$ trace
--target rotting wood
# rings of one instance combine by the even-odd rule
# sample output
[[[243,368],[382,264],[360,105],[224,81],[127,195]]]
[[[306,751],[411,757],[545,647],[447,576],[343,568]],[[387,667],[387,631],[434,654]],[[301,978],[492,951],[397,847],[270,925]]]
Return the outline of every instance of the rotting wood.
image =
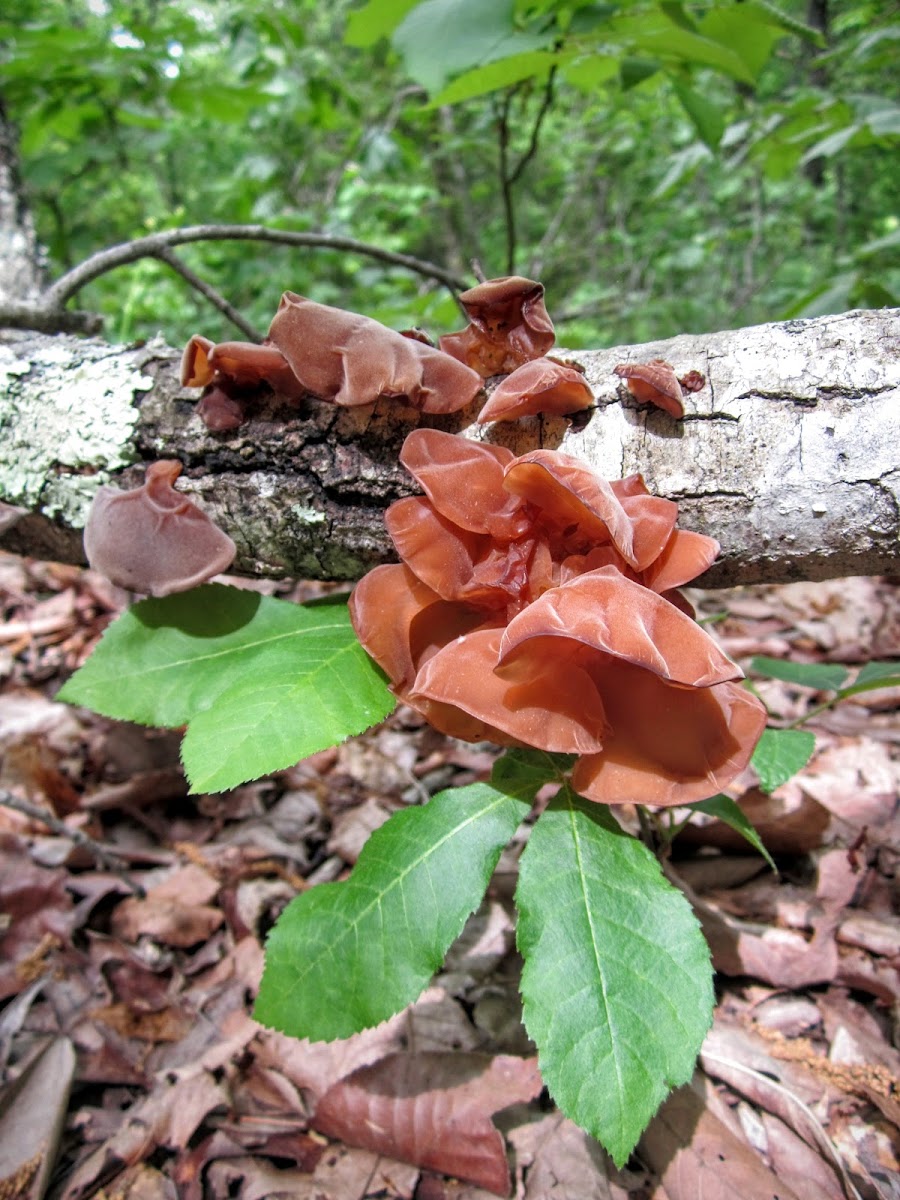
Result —
[[[573,454],[611,479],[640,470],[652,491],[679,501],[682,526],[711,534],[722,542],[722,556],[701,582],[713,586],[896,572],[900,563],[900,310],[871,310],[712,334],[686,335],[645,345],[571,353],[585,368],[599,406],[586,422],[532,417],[480,431],[470,426],[473,413],[427,418],[398,400],[382,400],[373,408],[342,409],[312,400],[297,409],[270,403],[234,434],[209,434],[194,412],[197,392],[178,385],[179,352],[158,341],[125,349],[94,340],[8,331],[0,340],[0,500],[24,510],[0,535],[0,545],[27,554],[81,562],[80,529],[92,495],[100,483],[136,484],[147,461],[178,456],[185,464],[184,489],[199,499],[239,546],[235,569],[246,574],[351,580],[392,555],[381,517],[386,504],[413,489],[396,459],[405,434],[419,423],[488,438],[521,453],[541,445]],[[707,386],[685,398],[685,420],[637,405],[612,371],[616,363],[654,358],[670,360],[679,375],[694,368],[707,376]]]

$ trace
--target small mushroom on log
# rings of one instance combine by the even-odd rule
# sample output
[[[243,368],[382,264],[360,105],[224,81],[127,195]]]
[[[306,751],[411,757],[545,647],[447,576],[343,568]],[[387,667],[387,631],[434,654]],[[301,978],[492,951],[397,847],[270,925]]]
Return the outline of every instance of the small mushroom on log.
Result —
[[[159,597],[191,588],[226,570],[232,563],[236,550],[234,542],[189,498],[174,489],[173,484],[182,471],[182,464],[176,460],[163,460],[148,465],[144,485],[129,491],[122,491],[106,486],[99,489],[91,507],[84,533],[85,552],[90,566],[121,587]]]
[[[517,368],[498,385],[477,417],[479,423],[513,420],[523,416],[542,414],[563,415],[581,410],[590,406],[594,400],[593,394],[582,373],[551,358],[539,357]]]
[[[641,403],[650,403],[668,412],[674,417],[679,419],[684,416],[683,395],[680,384],[671,365],[663,359],[654,359],[644,363],[622,363],[614,366],[614,373],[624,379],[631,395]]]
[[[440,349],[475,370],[485,378],[498,374],[511,372],[525,363],[545,355],[553,346],[555,339],[554,328],[544,305],[544,286],[539,282],[518,276],[507,276],[487,281],[460,294],[459,298],[470,319],[470,325],[460,332],[442,336],[439,340]]]

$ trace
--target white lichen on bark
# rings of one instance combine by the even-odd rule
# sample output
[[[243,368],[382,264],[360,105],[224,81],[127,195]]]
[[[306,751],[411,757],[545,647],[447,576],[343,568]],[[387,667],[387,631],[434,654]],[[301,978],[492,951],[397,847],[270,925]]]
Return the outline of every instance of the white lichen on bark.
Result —
[[[75,528],[83,526],[87,510],[98,487],[136,458],[134,435],[141,415],[135,397],[153,386],[153,378],[143,375],[131,352],[99,342],[75,342],[76,354],[69,339],[22,337],[0,344],[0,387],[3,391],[2,424],[3,436],[0,445],[0,497],[8,503],[31,510]]]

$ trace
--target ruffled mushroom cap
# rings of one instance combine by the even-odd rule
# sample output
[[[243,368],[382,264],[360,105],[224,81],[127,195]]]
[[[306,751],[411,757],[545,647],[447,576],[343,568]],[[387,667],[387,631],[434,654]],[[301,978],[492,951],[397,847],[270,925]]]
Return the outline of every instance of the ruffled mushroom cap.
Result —
[[[193,335],[185,347],[181,361],[181,382],[183,386],[205,387],[213,381],[214,371],[209,361],[210,352],[214,349],[214,343],[201,335]]]
[[[499,447],[481,445],[432,430],[417,430],[407,438],[402,457],[428,495],[399,501],[388,510],[386,523],[404,565],[376,569],[356,586],[350,603],[351,619],[363,645],[390,676],[394,692],[444,732],[463,739],[527,745],[581,756],[573,780],[581,793],[602,803],[683,804],[715,793],[746,765],[766,721],[763,706],[736,683],[742,673],[685,611],[676,588],[708,565],[717,548],[713,539],[676,529],[677,506],[650,496],[639,475],[609,485],[568,456],[541,450],[517,459]]]
[[[380,396],[403,396],[424,412],[445,413],[459,410],[470,403],[483,385],[478,374],[425,343],[402,335],[369,318],[314,302],[291,292],[285,292],[269,330],[269,339],[283,354],[304,391],[347,407],[374,403]]]
[[[645,363],[622,363],[614,367],[614,373],[624,379],[630,393],[641,403],[650,403],[666,411],[676,418],[684,417],[683,396],[679,382],[671,365],[662,359],[655,359]]]
[[[84,532],[85,552],[90,566],[121,587],[155,596],[163,596],[193,587],[226,570],[232,563],[236,550],[234,542],[190,499],[172,488],[183,467],[177,460],[164,460],[148,465],[143,486],[123,492],[107,486],[99,489],[91,507]]]
[[[504,471],[517,460],[510,451],[502,447],[470,441],[438,430],[416,429],[407,436],[400,454],[400,461],[418,482],[437,511],[463,529],[509,539],[523,535],[530,526],[529,518],[521,511],[522,505],[505,490]]]
[[[234,341],[215,344],[200,335],[193,335],[184,350],[181,363],[181,381],[184,386],[206,386],[215,383],[226,388],[250,390],[264,384],[287,398],[297,399],[304,393],[283,354],[275,346],[248,342]]]
[[[702,373],[695,369],[691,369],[679,378],[678,380],[683,391],[692,393],[700,391],[705,386],[706,378]]]
[[[474,369],[484,378],[513,371],[523,364],[546,354],[555,342],[554,328],[545,308],[543,284],[515,275],[486,281],[460,294],[459,298],[470,319],[470,325],[461,332],[442,336],[439,340],[440,349]]]
[[[519,367],[500,383],[491,395],[477,419],[479,423],[516,419],[523,416],[541,414],[565,415],[588,407],[594,402],[593,394],[582,373],[549,358],[541,357]]]
[[[428,658],[417,674],[410,700],[451,705],[518,742],[548,750],[582,755],[573,778],[576,789],[589,798],[608,803],[682,804],[714,794],[747,764],[767,719],[762,705],[732,681],[741,674],[702,629],[659,596],[606,567],[551,590],[513,619],[504,633],[477,630],[461,636]]]
[[[209,353],[209,363],[212,367],[218,380],[227,380],[239,388],[253,388],[263,383],[271,387],[273,391],[289,399],[299,399],[305,392],[281,351],[272,345],[243,342],[226,342],[216,344]]]
[[[506,490],[539,509],[541,524],[551,531],[553,541],[560,550],[567,549],[570,553],[610,541],[630,566],[638,566],[634,556],[634,526],[610,484],[577,460],[560,452],[537,450],[518,458],[505,469],[504,484]]]

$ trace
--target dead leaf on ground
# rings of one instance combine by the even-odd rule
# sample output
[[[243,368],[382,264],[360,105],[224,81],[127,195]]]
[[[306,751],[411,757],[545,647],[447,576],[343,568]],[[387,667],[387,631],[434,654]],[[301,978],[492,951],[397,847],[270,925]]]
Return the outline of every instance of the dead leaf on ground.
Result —
[[[149,889],[144,899],[129,897],[117,906],[112,916],[111,925],[113,933],[125,941],[134,942],[143,934],[170,946],[188,948],[205,940],[225,922],[222,910],[207,903],[218,893],[219,883],[213,876],[194,863],[177,870],[161,883]]]
[[[708,1107],[702,1082],[696,1082],[674,1091],[650,1123],[639,1144],[638,1153],[659,1176],[668,1200],[733,1200],[738,1197],[756,1200],[799,1200],[793,1189],[768,1170],[751,1147],[728,1128]]]
[[[59,1140],[65,1124],[70,1089],[76,1066],[74,1048],[68,1038],[53,1039],[47,1047],[0,1096],[0,1195],[23,1200],[39,1200],[44,1195],[57,1155]],[[19,1191],[13,1184],[18,1181]]]
[[[465,1180],[505,1197],[510,1191],[510,1176],[503,1139],[489,1118],[498,1109],[536,1097],[543,1087],[534,1059],[466,1054],[425,1054],[396,1054],[357,1071],[328,1090],[317,1107],[314,1125],[326,1135]]]
[[[544,1115],[516,1126],[510,1130],[507,1136],[515,1151],[517,1174],[522,1179],[521,1200],[612,1200],[607,1172],[609,1161],[600,1144],[559,1112]]]
[[[25,841],[13,835],[0,832],[0,963],[0,1000],[18,993],[46,969],[45,956],[57,946],[70,940],[75,921],[74,907],[65,886],[69,876],[65,870],[40,867],[31,861]]]

